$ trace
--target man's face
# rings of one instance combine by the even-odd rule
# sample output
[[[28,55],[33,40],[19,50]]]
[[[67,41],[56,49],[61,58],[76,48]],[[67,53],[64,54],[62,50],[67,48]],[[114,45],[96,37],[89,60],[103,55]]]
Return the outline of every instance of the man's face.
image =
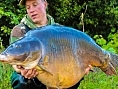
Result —
[[[46,12],[47,2],[42,0],[26,0],[26,9],[29,16],[32,20],[33,22],[37,24],[37,23],[41,23],[45,18],[46,16]]]

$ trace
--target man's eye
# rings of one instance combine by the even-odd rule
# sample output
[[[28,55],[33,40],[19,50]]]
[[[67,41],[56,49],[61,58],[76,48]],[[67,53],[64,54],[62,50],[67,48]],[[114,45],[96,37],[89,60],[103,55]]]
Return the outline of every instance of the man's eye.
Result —
[[[30,7],[31,6],[26,6],[26,9],[29,9]]]
[[[37,6],[39,4],[37,3],[33,3],[33,6]]]

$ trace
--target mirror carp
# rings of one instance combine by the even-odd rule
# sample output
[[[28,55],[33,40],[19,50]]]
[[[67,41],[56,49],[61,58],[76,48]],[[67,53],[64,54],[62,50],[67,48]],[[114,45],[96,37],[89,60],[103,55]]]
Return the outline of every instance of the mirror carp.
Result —
[[[85,33],[71,27],[63,26],[64,25],[59,25],[53,24],[55,25],[43,26],[45,27],[40,27],[33,29],[25,34],[25,36],[16,41],[7,47],[0,55],[0,61],[6,63],[13,65],[20,65],[24,67],[26,69],[37,68],[37,69],[39,73],[37,77],[40,81],[48,87],[48,89],[65,89],[70,87],[74,85],[79,82],[80,79],[85,76],[85,70],[90,64],[91,66],[100,68],[102,71],[108,75],[112,75],[116,74],[116,69],[118,66],[118,55],[116,54],[111,53],[105,50],[95,43],[95,42],[90,36]]]

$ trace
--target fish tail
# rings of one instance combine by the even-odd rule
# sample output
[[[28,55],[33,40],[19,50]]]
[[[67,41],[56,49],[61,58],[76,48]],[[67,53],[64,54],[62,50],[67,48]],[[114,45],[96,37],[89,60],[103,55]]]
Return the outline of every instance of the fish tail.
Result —
[[[118,54],[116,54],[110,53],[110,60],[111,58],[110,62],[115,69],[117,69],[118,67]]]
[[[117,75],[116,70],[110,62],[109,62],[107,67],[105,68],[101,68],[101,69],[105,74],[110,75],[116,75],[116,73]]]
[[[101,68],[102,71],[104,71],[104,73],[108,75],[112,75],[115,74],[116,75],[117,74],[118,64],[118,55],[113,53],[108,52],[109,56],[110,61],[109,59],[108,64],[108,66],[104,68]]]

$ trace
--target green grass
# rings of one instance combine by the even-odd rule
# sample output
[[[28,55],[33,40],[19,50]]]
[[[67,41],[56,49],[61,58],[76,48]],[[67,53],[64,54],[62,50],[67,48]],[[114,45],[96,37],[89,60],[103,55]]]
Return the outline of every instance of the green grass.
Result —
[[[11,65],[0,63],[0,89],[12,89],[11,86],[10,81],[10,77],[12,73],[13,67],[12,69]]]
[[[109,76],[105,75],[102,71],[97,69],[96,72],[91,72],[87,75],[85,76],[83,81],[81,83],[78,89],[118,89],[118,76],[114,75],[115,76]],[[10,77],[12,73],[13,70],[11,66],[6,64],[0,63],[0,89],[12,89],[10,83]]]
[[[100,70],[96,69],[98,70],[95,72],[91,72],[87,75],[85,76],[83,81],[81,83],[78,89],[118,89],[118,76],[117,75],[109,76],[108,76]]]

